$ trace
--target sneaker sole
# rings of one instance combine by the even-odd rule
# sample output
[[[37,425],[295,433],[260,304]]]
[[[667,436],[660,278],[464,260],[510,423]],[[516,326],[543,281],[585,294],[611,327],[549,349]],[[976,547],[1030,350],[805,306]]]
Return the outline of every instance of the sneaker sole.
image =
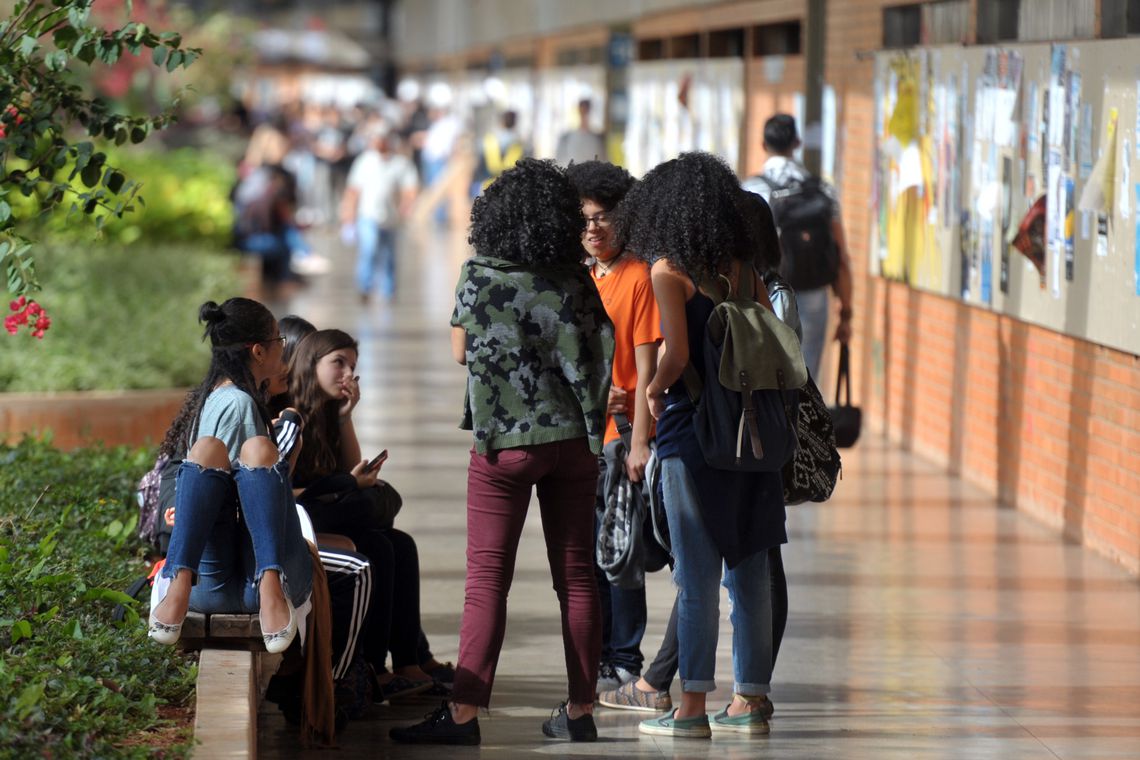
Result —
[[[544,725],[543,729],[543,733],[547,738],[560,741],[583,742],[593,742],[597,741],[598,737],[596,734],[588,737],[577,737],[573,736],[568,733],[564,734],[558,734],[549,730]]]
[[[599,697],[599,704],[608,708],[638,712],[655,713],[669,712],[673,709],[671,704],[662,708],[656,708],[642,705],[626,704],[621,704],[603,699]]]
[[[677,738],[695,738],[704,739],[711,738],[711,730],[707,727],[700,729],[677,729],[672,727],[658,726],[639,724],[639,732],[644,734]]]
[[[725,724],[714,721],[710,721],[710,729],[715,732],[732,733],[752,735],[766,735],[770,733],[770,727],[766,722],[762,724],[758,723],[738,724]]]

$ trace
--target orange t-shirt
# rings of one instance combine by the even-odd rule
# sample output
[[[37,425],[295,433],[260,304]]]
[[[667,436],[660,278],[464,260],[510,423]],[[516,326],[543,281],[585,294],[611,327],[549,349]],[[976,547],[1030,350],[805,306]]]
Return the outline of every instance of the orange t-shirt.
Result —
[[[634,348],[638,346],[662,341],[659,310],[653,293],[648,264],[627,254],[604,277],[598,278],[595,271],[594,280],[608,315],[615,328],[615,346],[613,359],[612,384],[628,392],[630,401],[627,416],[633,421],[637,378]],[[608,414],[604,439],[607,443],[619,437],[614,420]]]

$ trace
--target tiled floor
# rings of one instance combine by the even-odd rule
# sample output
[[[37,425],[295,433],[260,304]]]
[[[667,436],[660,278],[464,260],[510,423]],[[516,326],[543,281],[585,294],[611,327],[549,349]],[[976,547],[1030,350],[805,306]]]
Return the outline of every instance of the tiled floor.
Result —
[[[1140,758],[1140,583],[1116,567],[920,460],[868,434],[856,449],[844,453],[844,478],[829,504],[788,508],[789,543],[784,554],[790,586],[790,619],[772,687],[776,710],[770,737],[754,740],[665,740],[638,736],[636,715],[599,708],[600,743],[574,746],[544,741],[538,726],[565,693],[558,612],[546,565],[537,510],[526,527],[510,602],[508,631],[491,713],[480,718],[484,742],[481,749],[410,748],[393,745],[386,736],[390,727],[415,720],[434,705],[420,701],[372,708],[367,719],[350,724],[337,753],[298,750],[296,735],[270,707],[260,719],[262,757],[514,758],[544,756],[682,758]],[[447,335],[456,267],[466,253],[461,237],[425,232],[420,240],[403,241],[399,297],[395,304],[360,307],[350,284],[351,254],[334,251],[339,267],[290,305],[319,325],[346,328],[362,342],[360,373],[366,389],[358,423],[366,456],[387,446],[392,454],[383,471],[406,497],[397,525],[417,537],[422,565],[423,624],[439,659],[454,660],[464,585],[466,434],[457,430],[465,372],[450,359]],[[650,576],[647,657],[659,643],[673,594],[667,574]],[[730,628],[724,599],[718,665],[721,683],[730,686]],[[718,708],[730,695],[724,686],[709,701]]]

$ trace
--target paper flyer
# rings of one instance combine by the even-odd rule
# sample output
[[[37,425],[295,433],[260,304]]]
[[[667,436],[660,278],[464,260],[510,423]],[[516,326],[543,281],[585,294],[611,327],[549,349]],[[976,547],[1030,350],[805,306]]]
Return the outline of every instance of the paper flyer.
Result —
[[[1080,217],[1080,236],[1081,240],[1089,240],[1091,233],[1091,212],[1082,209]]]
[[[1096,255],[1101,258],[1108,256],[1108,221],[1107,214],[1098,214],[1097,223]]]
[[[1137,73],[1136,94],[1137,98],[1136,113],[1136,134],[1140,136],[1140,68],[1138,68]]]
[[[1027,112],[1026,123],[1027,133],[1026,140],[1029,153],[1036,153],[1039,148],[1040,122],[1039,111],[1039,100],[1038,85],[1035,80],[1029,83],[1028,98],[1025,108]],[[1140,87],[1140,81],[1137,86]]]
[[[1092,134],[1093,128],[1092,105],[1086,102],[1082,105],[1078,135],[1077,146],[1078,166],[1078,176],[1083,181],[1088,179],[1092,172],[1093,167],[1092,148]]]
[[[1123,219],[1128,219],[1131,214],[1132,193],[1128,192],[1131,186],[1130,177],[1131,155],[1129,138],[1125,137],[1123,141],[1122,147],[1120,171],[1121,183],[1118,208],[1120,214]]]
[[[985,220],[982,225],[981,242],[981,252],[980,273],[981,277],[980,290],[980,298],[983,303],[990,304],[992,299],[992,279],[993,263],[992,259],[993,235],[993,220]]]
[[[1140,213],[1138,213],[1136,219],[1134,230],[1135,231],[1134,242],[1134,289],[1135,295],[1140,296]],[[1138,208],[1140,208],[1140,182],[1135,187],[1135,192]]]
[[[1074,232],[1075,222],[1074,199],[1075,184],[1072,176],[1065,176],[1064,181],[1064,239],[1065,261],[1065,279],[1070,282],[1074,280]]]
[[[1070,172],[1076,172],[1077,153],[1079,140],[1078,136],[1080,113],[1081,75],[1077,72],[1071,71],[1067,73],[1068,83],[1068,98],[1065,111],[1066,133],[1066,152],[1065,156],[1066,170]]]

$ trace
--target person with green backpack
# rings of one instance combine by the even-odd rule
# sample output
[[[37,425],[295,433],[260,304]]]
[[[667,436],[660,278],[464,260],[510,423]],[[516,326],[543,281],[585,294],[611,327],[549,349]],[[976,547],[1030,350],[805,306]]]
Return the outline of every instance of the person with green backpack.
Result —
[[[675,564],[682,700],[678,709],[640,724],[642,734],[705,738],[714,730],[749,735],[767,734],[772,663],[772,612],[767,549],[787,542],[780,470],[795,448],[795,432],[790,432],[786,394],[807,380],[794,331],[778,321],[751,261],[759,244],[744,217],[742,192],[734,174],[719,158],[705,153],[686,153],[651,170],[627,196],[617,228],[625,247],[657,257],[650,270],[653,289],[661,314],[665,348],[646,393],[657,424],[658,454]],[[721,576],[732,600],[734,693],[731,703],[710,718],[706,713],[706,697],[714,688]],[[719,400],[735,404],[731,429],[714,412]],[[719,327],[714,344],[709,327]]]

